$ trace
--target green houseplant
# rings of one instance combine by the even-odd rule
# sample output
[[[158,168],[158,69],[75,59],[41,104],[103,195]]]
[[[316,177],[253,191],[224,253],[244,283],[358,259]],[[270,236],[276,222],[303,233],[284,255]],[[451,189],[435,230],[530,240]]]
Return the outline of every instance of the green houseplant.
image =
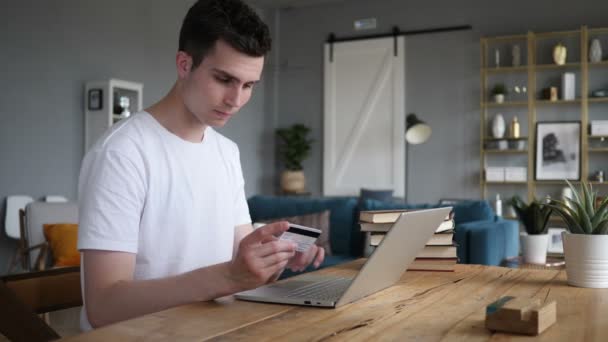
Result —
[[[524,261],[528,263],[545,264],[546,262],[547,247],[548,243],[547,225],[553,209],[547,204],[541,203],[535,199],[527,204],[518,196],[514,196],[510,202],[514,209],[517,216],[523,225],[527,234],[520,234],[520,239]]]
[[[578,191],[570,182],[566,181],[572,190],[572,198],[566,198],[562,201],[558,200],[552,200],[550,206],[565,220],[568,232],[562,233],[568,283],[575,286],[599,288],[608,288],[608,274],[604,265],[608,265],[608,196],[599,202],[597,192],[586,182],[582,182]]]
[[[295,124],[289,127],[277,129],[276,133],[280,140],[278,149],[279,155],[286,168],[281,175],[281,187],[284,192],[291,193],[303,192],[305,188],[305,175],[304,177],[302,162],[309,156],[313,140],[307,137],[310,132],[310,128],[302,124]]]
[[[507,89],[504,83],[496,83],[491,90],[491,95],[493,96],[496,103],[503,103],[505,98],[505,97],[508,93]]]

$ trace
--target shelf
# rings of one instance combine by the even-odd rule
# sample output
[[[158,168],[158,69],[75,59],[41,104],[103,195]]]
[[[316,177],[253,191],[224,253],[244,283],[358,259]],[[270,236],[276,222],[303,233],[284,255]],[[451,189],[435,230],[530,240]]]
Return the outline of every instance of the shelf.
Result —
[[[603,62],[592,63],[588,63],[588,66],[591,67],[608,67],[608,61],[601,61]]]
[[[517,67],[488,67],[483,70],[487,73],[512,73],[523,72],[527,72],[528,68],[528,66],[519,66]]]
[[[497,138],[491,137],[487,137],[483,139],[486,141],[499,141],[503,140],[512,141],[524,140],[528,140],[528,137],[522,137],[524,136],[516,138],[510,137]]]
[[[490,102],[485,102],[485,105],[488,107],[499,107],[518,106],[527,106],[529,102],[525,101],[506,101],[502,103]]]
[[[498,181],[485,181],[486,184],[499,185],[527,185],[527,181],[502,181],[504,182]]]
[[[542,64],[536,65],[536,69],[543,70],[567,69],[574,68],[580,68],[581,64],[579,63],[567,63],[562,65],[552,64]]]
[[[608,185],[608,182],[604,181],[604,182],[593,181],[589,181],[589,184],[594,185]]]
[[[596,139],[603,140],[608,139],[608,136],[595,136],[589,135],[589,137],[588,135],[589,139]]]
[[[593,103],[595,103],[608,102],[608,97],[590,97],[589,99],[588,97],[588,102]]]
[[[589,148],[588,151],[590,152],[599,153],[603,153],[608,152],[608,147],[603,147],[605,148]]]
[[[578,104],[582,101],[580,99],[570,100],[560,100],[554,101],[541,99],[537,99],[535,102],[540,105],[563,105]]]
[[[536,180],[535,183],[539,185],[563,185],[567,186],[567,184],[565,180]],[[579,181],[574,181],[570,180],[569,182],[572,184],[578,184],[581,182]]]
[[[484,152],[487,153],[507,154],[527,154],[528,152],[528,150],[526,149],[522,150],[512,149],[501,150],[495,149],[485,149]]]

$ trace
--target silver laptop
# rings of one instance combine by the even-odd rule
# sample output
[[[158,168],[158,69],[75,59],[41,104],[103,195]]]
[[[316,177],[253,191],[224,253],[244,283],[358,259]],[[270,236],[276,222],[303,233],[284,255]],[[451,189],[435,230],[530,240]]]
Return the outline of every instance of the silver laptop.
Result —
[[[399,280],[410,264],[432,236],[439,225],[448,215],[453,208],[450,207],[415,211],[402,213],[375,251],[354,278],[343,278],[325,275],[306,275],[267,285],[252,290],[236,293],[236,298],[243,300],[274,303],[289,304],[335,308],[347,304],[394,285]]]

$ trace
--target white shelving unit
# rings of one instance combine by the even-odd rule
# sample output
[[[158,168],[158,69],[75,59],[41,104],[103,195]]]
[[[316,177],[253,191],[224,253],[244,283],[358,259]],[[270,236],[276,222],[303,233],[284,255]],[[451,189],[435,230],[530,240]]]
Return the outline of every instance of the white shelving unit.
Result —
[[[84,94],[85,98],[84,105],[85,118],[84,123],[85,127],[84,131],[85,137],[85,153],[108,128],[125,117],[120,114],[120,107],[118,107],[119,98],[126,95],[130,101],[129,109],[131,113],[142,111],[143,84],[135,82],[114,79],[108,80],[86,82]]]

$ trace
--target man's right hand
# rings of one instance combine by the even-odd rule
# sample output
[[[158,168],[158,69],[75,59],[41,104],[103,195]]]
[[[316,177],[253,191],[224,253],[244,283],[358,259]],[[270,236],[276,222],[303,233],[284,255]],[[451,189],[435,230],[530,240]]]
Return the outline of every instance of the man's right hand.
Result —
[[[295,254],[296,244],[289,241],[282,241],[277,238],[289,228],[288,222],[283,221],[266,225],[257,229],[245,237],[241,240],[235,257],[230,265],[230,278],[245,290],[258,287],[272,280],[284,269],[288,262]]]

